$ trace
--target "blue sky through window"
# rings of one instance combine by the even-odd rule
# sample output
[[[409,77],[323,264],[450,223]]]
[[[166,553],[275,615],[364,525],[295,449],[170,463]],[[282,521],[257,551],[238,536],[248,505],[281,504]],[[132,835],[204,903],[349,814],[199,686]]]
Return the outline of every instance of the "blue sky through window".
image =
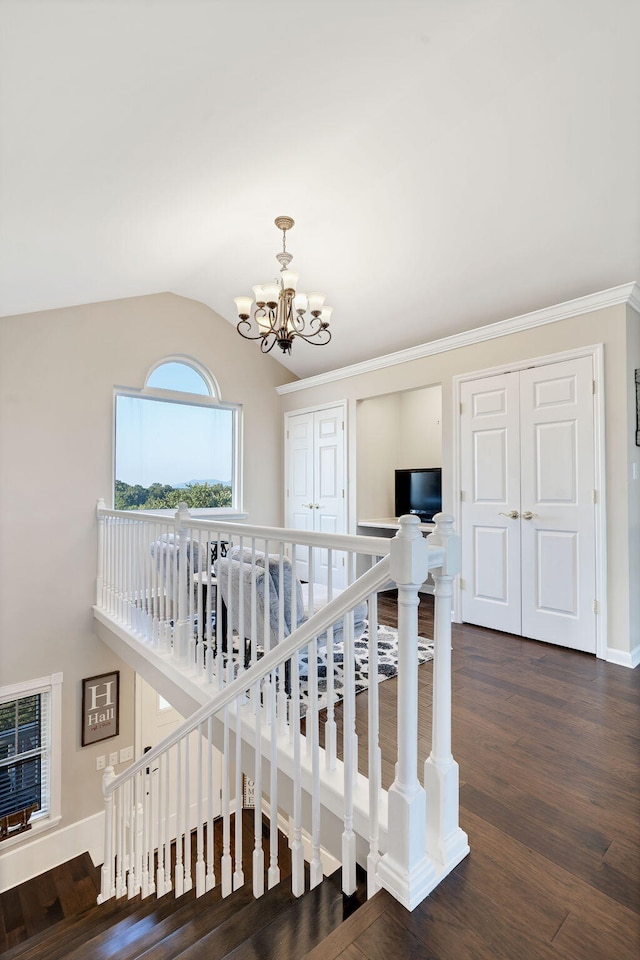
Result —
[[[139,484],[146,488],[155,482],[174,486],[181,486],[192,481],[219,481],[231,484],[233,471],[233,414],[231,410],[184,404],[163,400],[119,395],[116,399],[116,479],[132,485]]]
[[[158,366],[149,377],[146,385],[153,388],[166,389],[207,396],[210,395],[207,385],[201,375],[192,367],[185,363],[177,361],[169,361]]]

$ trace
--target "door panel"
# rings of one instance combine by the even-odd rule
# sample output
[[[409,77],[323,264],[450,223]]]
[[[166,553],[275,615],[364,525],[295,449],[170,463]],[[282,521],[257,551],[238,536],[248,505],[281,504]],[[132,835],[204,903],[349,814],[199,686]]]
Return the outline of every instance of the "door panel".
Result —
[[[590,358],[581,358],[521,372],[522,553],[522,632],[525,636],[595,653],[596,633],[593,606],[595,595],[595,568],[594,467],[592,368]],[[527,512],[534,516],[527,520]]]
[[[519,396],[517,375],[505,374],[479,381],[463,383],[461,425],[463,441],[461,458],[462,500],[461,530],[463,567],[462,616],[465,621],[517,634],[520,629],[520,528],[519,521],[510,519],[506,514],[519,507]]]
[[[474,531],[474,553],[475,557],[474,572],[474,596],[482,600],[505,604],[509,603],[508,552],[506,529],[486,528],[475,526]]]

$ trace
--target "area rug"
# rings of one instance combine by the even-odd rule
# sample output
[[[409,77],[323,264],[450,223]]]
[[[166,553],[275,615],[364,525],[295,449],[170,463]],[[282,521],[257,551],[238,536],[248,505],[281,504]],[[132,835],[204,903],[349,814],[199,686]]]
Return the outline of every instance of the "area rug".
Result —
[[[381,682],[397,675],[398,663],[398,645],[397,630],[386,625],[378,625],[378,662],[377,683]],[[364,633],[354,644],[355,668],[355,689],[357,694],[367,689],[370,683],[369,664],[369,634],[368,625]],[[344,688],[344,643],[334,643],[334,693],[336,702],[342,699]],[[318,708],[322,709],[327,706],[327,659],[325,653],[318,656]],[[300,653],[299,658],[301,697],[301,714],[305,715],[308,704],[308,683],[306,675],[308,671],[308,657],[306,651]],[[421,664],[433,659],[434,642],[418,636],[418,663]]]
[[[378,683],[396,676],[398,668],[398,642],[397,629],[384,625],[378,625],[378,664],[377,679]],[[355,688],[357,694],[367,690],[370,682],[369,665],[369,634],[368,621],[360,638],[354,642]],[[344,642],[334,642],[334,703],[343,699],[344,687]],[[321,650],[317,655],[318,673],[318,708],[322,711],[327,705],[328,674],[326,650]],[[301,702],[301,717],[306,714],[308,706],[308,653],[306,647],[298,655]],[[433,641],[418,636],[418,665],[432,660],[434,647]],[[244,659],[244,653],[240,658],[238,635],[233,633],[232,672],[234,677],[238,676],[239,668]],[[194,632],[197,633],[197,617],[194,626]],[[262,655],[260,650],[258,656]]]

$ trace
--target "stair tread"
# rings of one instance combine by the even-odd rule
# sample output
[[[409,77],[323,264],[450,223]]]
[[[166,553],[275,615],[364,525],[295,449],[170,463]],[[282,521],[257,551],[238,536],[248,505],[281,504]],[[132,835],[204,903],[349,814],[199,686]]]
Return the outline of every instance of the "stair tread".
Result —
[[[382,915],[392,901],[391,896],[384,890],[380,890],[372,898],[367,901],[341,924],[330,933],[319,943],[302,956],[301,960],[337,960],[352,942]]]
[[[340,884],[341,871],[337,871],[337,883],[333,878],[328,878],[283,909],[264,927],[238,945],[231,953],[225,954],[224,960],[248,960],[257,956],[264,960],[298,960],[302,951],[308,951],[344,921],[344,899]],[[184,960],[196,960],[200,955],[195,952],[185,954]]]
[[[140,951],[140,942],[150,937],[153,944],[159,937],[158,931],[166,929],[166,924],[180,924],[186,922],[199,910],[213,906],[220,900],[220,893],[217,887],[196,900],[194,890],[190,891],[177,898],[172,891],[158,899],[152,897],[141,902],[138,909],[119,920],[95,932],[91,930],[88,934],[67,945],[67,952],[60,955],[60,960],[75,957],[79,959],[85,955],[85,947],[90,947],[90,954],[93,960],[106,960],[110,957],[117,956],[119,960],[129,956],[136,957]]]
[[[143,960],[195,960],[199,958],[206,960],[222,960],[241,943],[247,939],[248,933],[258,931],[267,926],[281,913],[282,909],[296,901],[289,882],[286,880],[265,893],[260,899],[254,900],[239,911],[234,911],[223,924],[202,934],[196,941],[191,930],[183,931],[182,937],[176,937],[174,942],[167,944],[169,950],[165,953],[165,944],[160,944],[158,949],[144,955]],[[170,952],[180,940],[182,944],[181,953]]]

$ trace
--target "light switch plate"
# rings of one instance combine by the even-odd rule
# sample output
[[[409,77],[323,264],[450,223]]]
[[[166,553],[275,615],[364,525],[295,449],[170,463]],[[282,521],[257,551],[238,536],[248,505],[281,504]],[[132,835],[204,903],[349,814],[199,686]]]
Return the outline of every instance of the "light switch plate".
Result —
[[[133,760],[133,746],[129,746],[120,750],[120,761],[121,763]]]
[[[118,755],[117,751],[116,751],[109,753],[109,766],[113,766],[117,765],[118,761]]]
[[[96,757],[96,770],[105,770],[105,755],[100,755]]]

